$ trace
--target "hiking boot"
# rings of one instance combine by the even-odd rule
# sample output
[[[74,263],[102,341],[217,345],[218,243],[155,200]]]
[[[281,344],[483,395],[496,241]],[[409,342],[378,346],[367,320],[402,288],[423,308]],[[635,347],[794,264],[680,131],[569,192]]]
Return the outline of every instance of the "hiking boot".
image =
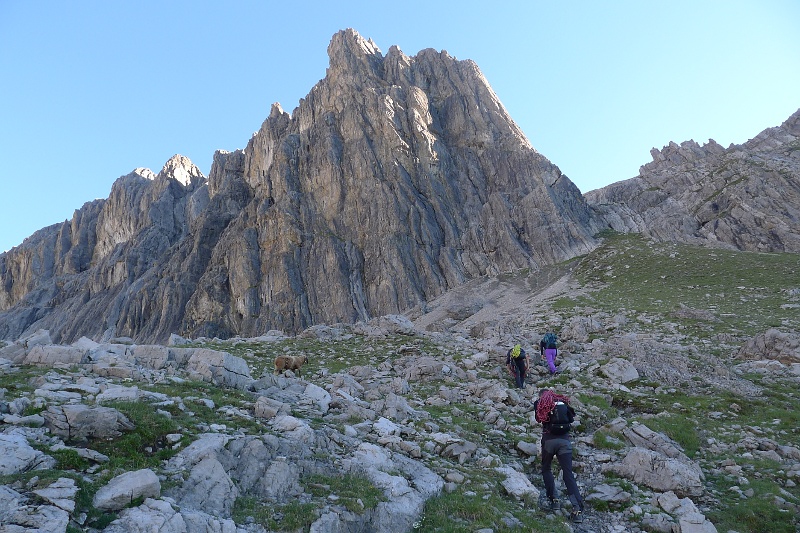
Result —
[[[570,516],[573,523],[582,523],[584,519],[583,511],[579,510],[573,510]]]
[[[561,508],[561,504],[559,500],[552,498],[551,497],[548,501],[549,505],[549,510],[552,511],[559,511]]]

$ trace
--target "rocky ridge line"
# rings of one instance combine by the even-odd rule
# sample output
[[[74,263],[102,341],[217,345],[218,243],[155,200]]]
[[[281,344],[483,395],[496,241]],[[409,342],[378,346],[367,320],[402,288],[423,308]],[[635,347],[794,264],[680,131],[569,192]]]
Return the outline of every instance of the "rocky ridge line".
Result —
[[[742,145],[732,145],[726,149],[712,140],[702,146],[693,141],[672,143],[660,150],[651,150],[653,161],[641,167],[639,176],[585,194],[586,199],[610,229],[623,232],[636,232],[661,241],[687,243],[763,252],[800,252],[800,109],[778,127],[769,128]]]
[[[68,222],[38,231],[21,245],[0,256],[0,338],[13,339],[46,328],[57,342],[129,336],[140,342],[165,341],[172,331],[192,337],[253,336],[273,328],[296,333],[317,323],[350,323],[415,307],[475,277],[524,268],[536,269],[588,252],[596,245],[594,218],[579,190],[550,161],[534,150],[503,107],[475,63],[426,48],[411,58],[393,46],[386,55],[351,29],[335,34],[328,49],[330,64],[325,76],[290,115],[277,104],[243,151],[217,152],[207,181],[187,159],[176,155],[157,176],[140,169],[116,181],[108,199],[85,204]]]

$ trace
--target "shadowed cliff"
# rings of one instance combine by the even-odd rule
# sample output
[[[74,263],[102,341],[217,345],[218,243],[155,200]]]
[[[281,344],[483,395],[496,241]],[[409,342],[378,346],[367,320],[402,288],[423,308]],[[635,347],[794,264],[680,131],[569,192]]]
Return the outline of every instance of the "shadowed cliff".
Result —
[[[40,230],[21,245],[0,256],[0,338],[17,338],[27,331],[46,327],[59,343],[87,337],[129,336],[139,341],[162,341],[174,332],[190,336],[256,335],[275,328],[294,333],[314,324],[358,321],[411,309],[475,277],[524,268],[536,269],[588,252],[597,244],[593,236],[600,227],[576,186],[533,147],[507,113],[476,65],[427,48],[411,58],[394,46],[385,55],[351,29],[335,34],[329,47],[330,65],[325,76],[289,116],[277,103],[244,150],[217,153],[207,180],[188,159],[176,155],[157,176],[143,168],[115,181],[108,199],[86,204],[69,221]]]

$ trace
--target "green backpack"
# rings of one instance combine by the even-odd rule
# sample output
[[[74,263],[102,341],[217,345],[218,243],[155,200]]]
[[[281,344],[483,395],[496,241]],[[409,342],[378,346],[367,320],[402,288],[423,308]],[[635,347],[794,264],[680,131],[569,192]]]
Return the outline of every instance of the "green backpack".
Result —
[[[547,332],[544,336],[542,340],[545,348],[549,349],[552,348],[557,348],[557,339],[556,335],[552,332]]]

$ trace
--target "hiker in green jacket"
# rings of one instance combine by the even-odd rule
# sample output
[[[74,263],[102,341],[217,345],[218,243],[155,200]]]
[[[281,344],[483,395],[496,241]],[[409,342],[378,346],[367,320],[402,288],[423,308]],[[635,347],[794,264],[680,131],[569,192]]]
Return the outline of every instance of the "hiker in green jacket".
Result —
[[[524,349],[522,349],[520,344],[517,344],[507,352],[506,365],[510,373],[515,379],[516,388],[524,388],[526,374],[529,368],[529,361],[526,353]]]

